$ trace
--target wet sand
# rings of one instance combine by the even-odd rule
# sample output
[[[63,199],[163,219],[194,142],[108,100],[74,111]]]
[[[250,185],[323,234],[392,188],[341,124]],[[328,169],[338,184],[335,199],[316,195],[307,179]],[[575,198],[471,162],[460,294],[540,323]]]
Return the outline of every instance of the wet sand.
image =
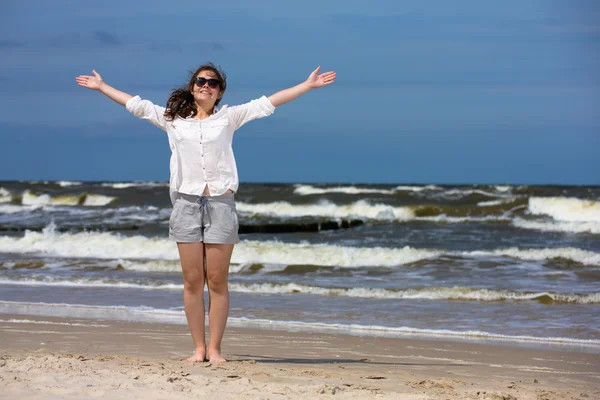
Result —
[[[175,399],[211,396],[221,399],[301,399],[309,398],[388,399],[600,399],[600,356],[597,349],[558,347],[539,349],[512,343],[491,344],[422,339],[398,339],[231,328],[225,334],[223,354],[230,362],[218,365],[208,363],[190,364],[184,361],[192,352],[192,342],[186,326],[72,319],[0,314],[0,390],[7,399],[75,399],[93,397],[117,399]]]

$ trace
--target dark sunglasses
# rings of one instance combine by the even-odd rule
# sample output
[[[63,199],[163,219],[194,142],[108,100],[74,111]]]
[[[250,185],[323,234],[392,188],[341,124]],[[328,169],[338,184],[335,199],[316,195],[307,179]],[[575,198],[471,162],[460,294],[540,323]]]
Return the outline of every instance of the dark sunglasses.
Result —
[[[203,77],[196,77],[195,80],[194,80],[197,86],[202,87],[206,84],[211,88],[216,88],[221,85],[220,84],[221,81],[219,79],[215,79],[211,78],[212,79],[207,79]]]

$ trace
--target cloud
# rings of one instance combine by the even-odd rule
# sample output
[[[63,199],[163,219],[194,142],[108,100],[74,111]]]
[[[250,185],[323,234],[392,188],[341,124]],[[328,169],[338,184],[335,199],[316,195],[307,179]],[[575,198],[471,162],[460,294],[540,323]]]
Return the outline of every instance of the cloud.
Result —
[[[122,42],[114,35],[106,31],[100,30],[98,30],[93,32],[92,37],[95,41],[108,46],[118,46],[122,45]]]

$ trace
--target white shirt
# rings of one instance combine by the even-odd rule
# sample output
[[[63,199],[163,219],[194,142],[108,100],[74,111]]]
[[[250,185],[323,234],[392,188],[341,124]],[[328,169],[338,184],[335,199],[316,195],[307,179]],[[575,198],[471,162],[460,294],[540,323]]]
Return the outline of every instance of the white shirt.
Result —
[[[236,164],[232,148],[233,132],[247,122],[273,114],[275,108],[265,96],[238,106],[222,106],[206,119],[176,117],[173,121],[166,120],[164,116],[165,108],[136,96],[126,102],[126,109],[137,117],[148,121],[167,132],[172,155],[170,161],[170,197],[174,204],[176,192],[201,196],[207,186],[211,195],[222,195],[229,189],[237,193],[239,182]]]

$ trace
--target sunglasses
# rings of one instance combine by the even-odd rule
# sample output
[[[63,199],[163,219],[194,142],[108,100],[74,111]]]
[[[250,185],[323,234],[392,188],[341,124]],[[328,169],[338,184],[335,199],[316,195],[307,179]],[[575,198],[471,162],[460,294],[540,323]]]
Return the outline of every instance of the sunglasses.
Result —
[[[220,86],[220,80],[211,78],[212,79],[207,79],[203,77],[196,77],[194,81],[197,86],[202,87],[206,84],[211,88],[216,88]]]

